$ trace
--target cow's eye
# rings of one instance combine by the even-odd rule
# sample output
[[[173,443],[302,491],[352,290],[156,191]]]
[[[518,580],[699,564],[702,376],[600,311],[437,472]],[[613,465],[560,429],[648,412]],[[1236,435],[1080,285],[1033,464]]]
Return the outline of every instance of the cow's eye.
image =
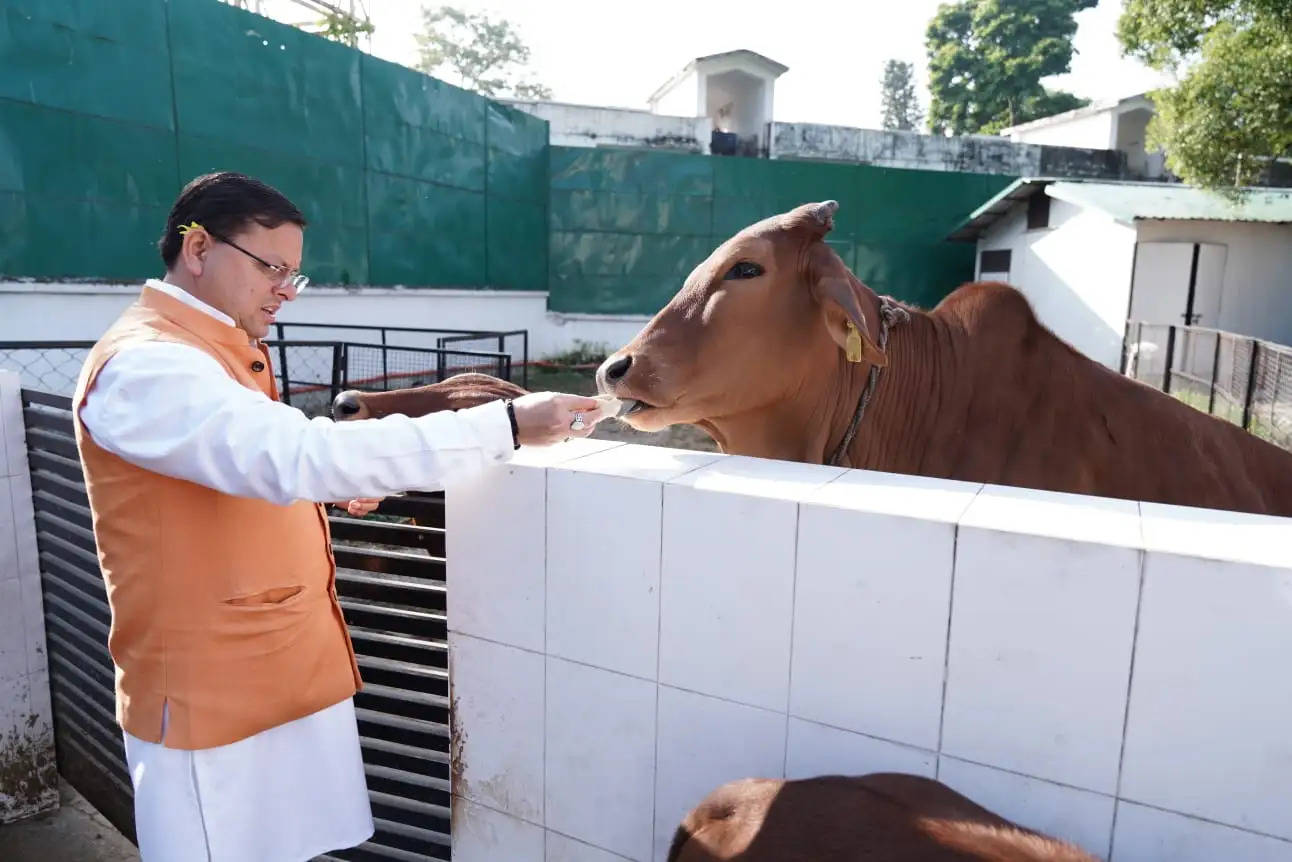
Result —
[[[724,280],[736,280],[751,279],[763,275],[765,271],[761,266],[756,263],[748,261],[743,261],[734,265],[727,273],[724,277]]]

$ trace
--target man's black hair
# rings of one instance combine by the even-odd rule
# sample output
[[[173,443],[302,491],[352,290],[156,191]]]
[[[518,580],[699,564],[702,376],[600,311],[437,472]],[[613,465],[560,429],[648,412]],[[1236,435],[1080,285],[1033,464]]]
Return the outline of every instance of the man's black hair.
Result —
[[[253,222],[272,229],[286,223],[292,223],[304,228],[307,222],[300,210],[279,191],[256,179],[236,172],[223,171],[196,177],[186,185],[172,207],[164,233],[158,243],[163,262],[169,269],[178,257],[183,238],[179,231],[180,227],[194,221],[215,235],[232,238]]]

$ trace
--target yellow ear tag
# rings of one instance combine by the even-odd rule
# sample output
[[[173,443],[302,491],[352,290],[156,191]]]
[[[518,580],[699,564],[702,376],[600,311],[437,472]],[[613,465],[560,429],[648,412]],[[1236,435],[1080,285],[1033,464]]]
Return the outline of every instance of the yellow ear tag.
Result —
[[[859,332],[852,322],[848,320],[847,325],[848,333],[846,339],[845,347],[846,357],[849,362],[856,363],[861,363],[863,355],[863,346],[861,337]]]

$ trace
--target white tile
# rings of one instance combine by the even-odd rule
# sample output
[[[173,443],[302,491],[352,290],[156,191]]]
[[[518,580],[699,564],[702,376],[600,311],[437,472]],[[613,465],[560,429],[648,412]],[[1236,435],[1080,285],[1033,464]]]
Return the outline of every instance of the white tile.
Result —
[[[779,711],[786,710],[788,694],[797,508],[794,502],[666,485],[664,489],[663,548],[661,579],[660,682]]]
[[[1292,689],[1288,674],[1288,656],[1292,654],[1292,571],[1153,553],[1147,555],[1121,786],[1124,798],[1292,839]]]
[[[1113,824],[1114,798],[957,760],[944,756],[940,759],[938,779],[943,783],[1006,820],[1048,836],[1073,843],[1101,859],[1107,859]]]
[[[454,793],[532,822],[542,822],[543,802],[544,708],[544,663],[542,655],[451,633],[449,639],[452,680],[453,732],[460,754],[456,768]]]
[[[21,595],[21,587],[18,579],[11,578],[0,581],[0,681],[26,677],[29,673],[28,662],[28,648],[24,615],[25,611]]]
[[[15,524],[18,572],[20,577],[39,578],[39,564],[37,538],[30,476],[24,471],[12,477],[8,480],[13,519]]]
[[[1236,862],[1292,862],[1292,843],[1123,801],[1118,806],[1112,862]]]
[[[909,475],[860,470],[850,470],[806,497],[804,502],[882,515],[888,515],[957,524],[983,486],[979,484]]]
[[[31,711],[31,685],[27,675],[12,677],[0,678],[0,740],[8,735],[11,729],[25,726]]]
[[[936,750],[940,723],[955,540],[955,524],[942,521],[926,521],[803,503],[799,516],[790,713],[822,723]]]
[[[1145,548],[1151,551],[1292,569],[1292,519],[1233,512],[1143,503],[1141,507]]]
[[[1108,794],[1115,792],[1127,692],[1138,591],[1141,553],[1129,548],[1060,540],[963,527],[958,538],[942,750],[946,754]]]
[[[478,480],[450,490],[446,495],[446,560],[448,581],[453,585],[447,595],[448,629],[541,652],[544,648],[545,505],[546,471],[540,468],[507,465],[489,468]]]
[[[711,792],[727,782],[747,778],[782,777],[786,742],[786,716],[662,686],[660,690],[654,859],[663,859],[675,832],[685,815]]]
[[[658,661],[660,553],[662,486],[657,482],[554,470],[548,475],[547,646],[547,653],[654,680]]]
[[[18,536],[15,513],[10,488],[13,480],[8,477],[0,477],[0,582],[16,579],[19,573]]]
[[[627,445],[619,441],[583,438],[579,438],[545,447],[524,447],[515,453],[510,462],[513,466],[544,468],[556,466],[605,451],[623,447]]]
[[[31,680],[22,677],[12,680],[0,680],[0,739],[4,744],[6,755],[15,756],[28,763],[45,764],[46,768],[34,775],[23,776],[31,781],[20,798],[7,796],[5,787],[0,784],[0,811],[6,820],[17,820],[56,808],[58,801],[58,777],[54,764],[54,738],[48,703],[48,684],[43,678]]]
[[[624,445],[583,456],[575,460],[565,461],[553,470],[570,471],[660,482],[671,481],[690,472],[706,466],[726,457],[718,453],[700,452],[645,445]]]
[[[30,713],[35,717],[33,726],[38,732],[47,733],[50,746],[53,746],[53,731],[52,700],[48,673],[31,673],[28,678]]]
[[[547,659],[546,734],[546,827],[631,858],[650,858],[653,831],[652,808],[655,784],[656,684],[556,659]]]
[[[549,830],[546,837],[546,862],[619,862],[632,857],[624,857],[570,838]]]
[[[452,854],[454,862],[544,862],[544,835],[543,828],[456,797],[452,800],[453,810],[453,843]]]
[[[39,577],[19,577],[18,583],[22,608],[21,613],[24,630],[24,639],[26,646],[26,669],[29,674],[43,673],[47,671],[46,637],[43,614],[43,602]],[[4,618],[4,611],[0,611],[0,619]]]
[[[895,772],[933,777],[935,773],[936,753],[825,726],[791,717],[789,722],[786,778],[797,779],[826,775],[862,775],[879,772]]]
[[[27,471],[27,462],[24,420],[22,412],[20,378],[14,371],[0,370],[0,476],[12,476]]]
[[[700,490],[795,501],[809,497],[847,471],[843,468],[741,456],[729,456],[672,480],[671,484]]]
[[[959,522],[962,527],[971,527],[1075,541],[1136,548],[1142,548],[1142,540],[1138,502],[1059,493],[1007,486],[987,485],[977,495]]]

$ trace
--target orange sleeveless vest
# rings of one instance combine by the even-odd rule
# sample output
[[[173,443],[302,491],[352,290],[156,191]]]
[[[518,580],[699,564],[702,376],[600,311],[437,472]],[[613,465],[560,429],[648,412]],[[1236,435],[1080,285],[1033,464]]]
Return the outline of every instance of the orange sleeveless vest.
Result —
[[[98,446],[80,421],[79,411],[99,372],[113,355],[125,347],[150,340],[188,344],[214,357],[236,382],[278,399],[270,358],[263,345],[252,345],[245,331],[227,325],[159,291],[147,287],[88,354],[75,393],[75,434],[87,487],[98,554],[112,614],[108,645],[116,667],[117,720],[127,732],[145,741],[162,742],[163,705],[169,709],[165,745],[181,749],[207,748],[230,743],[330,706],[354,694],[362,682],[335,589],[335,568],[325,507],[301,500],[287,506],[227,494],[137,467]]]

